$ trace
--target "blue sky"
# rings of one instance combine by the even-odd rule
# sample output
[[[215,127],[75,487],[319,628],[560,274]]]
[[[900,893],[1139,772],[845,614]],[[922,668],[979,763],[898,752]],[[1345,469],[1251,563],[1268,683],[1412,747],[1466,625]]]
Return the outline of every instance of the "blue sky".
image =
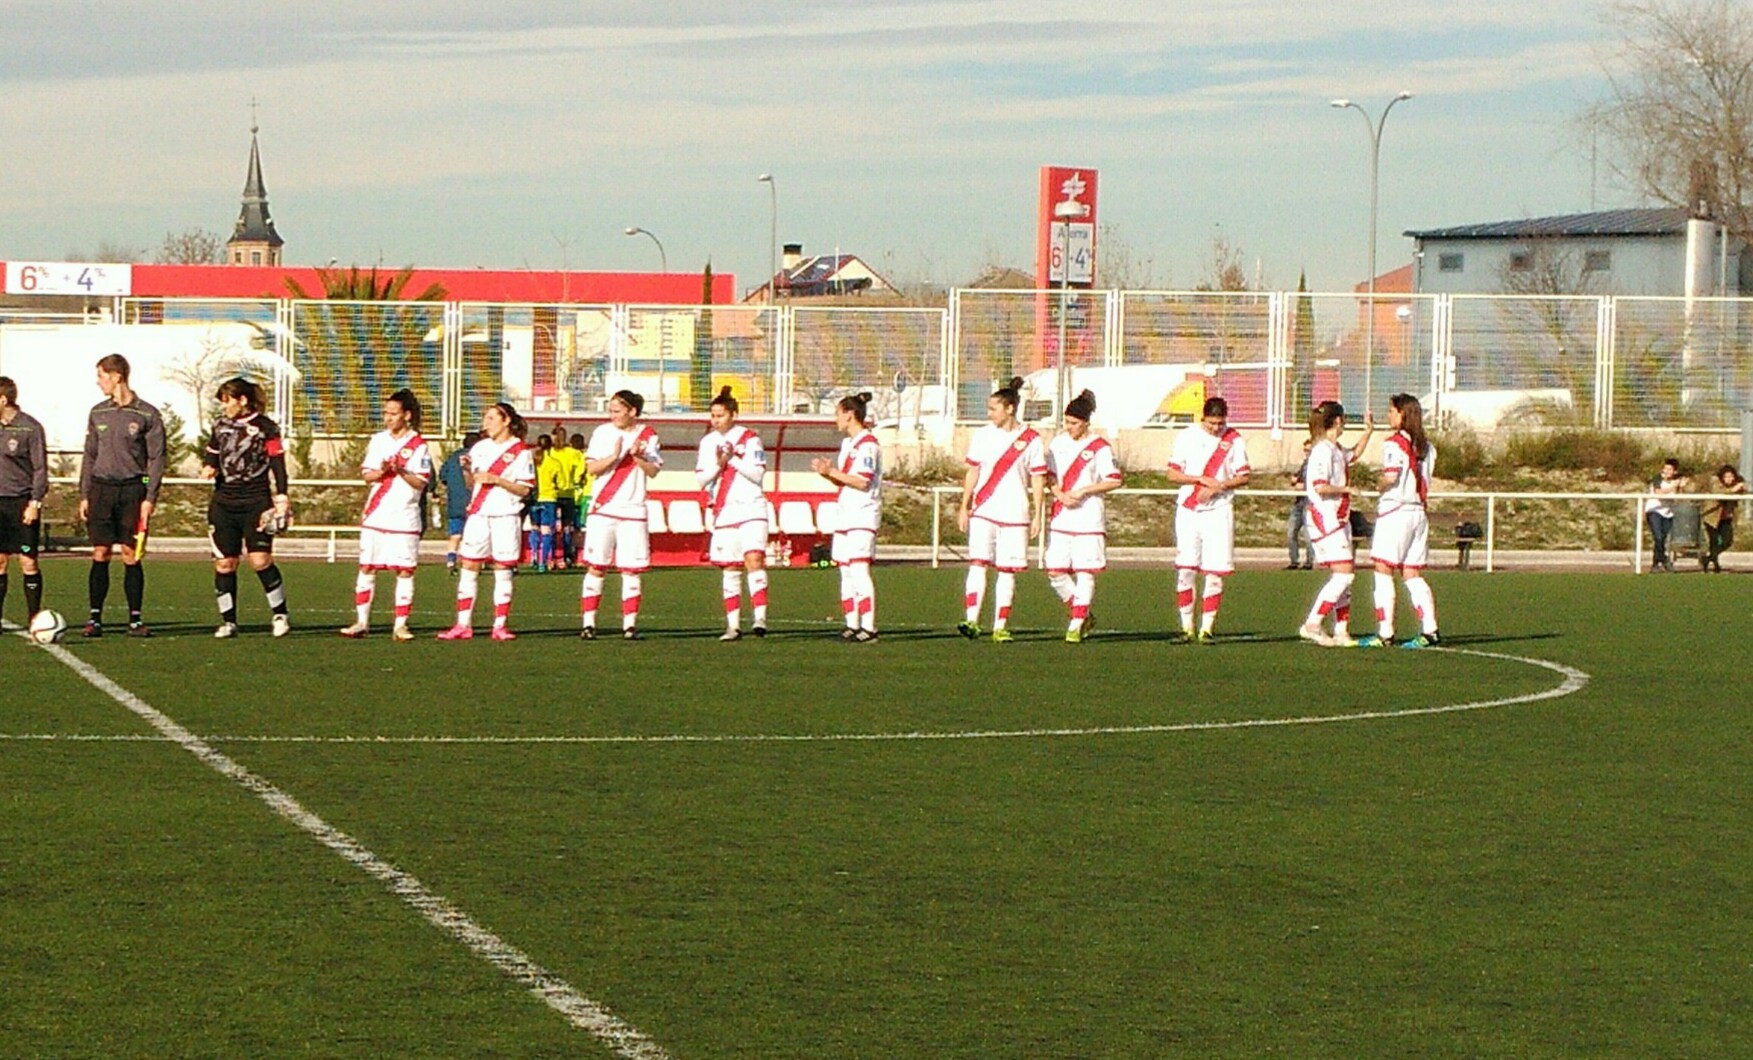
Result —
[[[1342,95],[1376,110],[1403,87],[1418,95],[1395,109],[1384,135],[1379,256],[1384,271],[1410,254],[1400,230],[1588,209],[1591,169],[1568,124],[1578,106],[1601,93],[1599,3],[1420,0],[1042,3],[1025,0],[932,0],[809,7],[793,3],[422,2],[261,4],[236,0],[58,3],[0,0],[1,258],[53,259],[104,240],[155,248],[167,231],[199,225],[228,235],[244,177],[252,96],[260,101],[261,146],[273,213],[293,263],[656,269],[655,247],[622,231],[639,224],[663,239],[672,268],[733,270],[744,287],[760,282],[768,258],[769,198],[759,173],[777,177],[780,240],[854,252],[905,282],[965,283],[988,262],[1032,266],[1035,177],[1040,164],[1088,165],[1100,170],[1102,218],[1160,286],[1192,286],[1202,278],[1214,233],[1241,247],[1268,284],[1291,286],[1305,267],[1315,290],[1342,290],[1366,274],[1368,139],[1359,115],[1326,106]],[[1602,176],[1601,207],[1637,204]]]

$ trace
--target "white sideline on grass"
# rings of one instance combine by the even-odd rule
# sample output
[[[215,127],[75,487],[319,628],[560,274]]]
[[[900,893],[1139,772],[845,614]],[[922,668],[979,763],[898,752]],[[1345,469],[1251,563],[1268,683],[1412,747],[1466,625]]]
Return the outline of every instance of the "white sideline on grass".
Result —
[[[313,813],[269,781],[253,773],[93,667],[58,645],[38,645],[97,689],[147,722],[166,741],[175,743],[210,768],[250,791],[278,814],[381,883],[431,923],[534,994],[572,1024],[631,1060],[670,1060],[670,1054],[642,1032],[628,1024],[480,924],[411,875],[400,870]]]
[[[1585,687],[1592,679],[1588,673],[1561,663],[1530,657],[1468,649],[1439,647],[1422,650],[1520,663],[1548,670],[1563,677],[1562,683],[1545,690],[1508,697],[1434,706],[1283,718],[1222,720],[1122,726],[1006,730],[928,731],[804,734],[725,734],[456,736],[434,735],[390,736],[240,735],[211,735],[189,739],[218,743],[287,744],[482,745],[823,743],[1086,737],[1208,731],[1317,725],[1459,713],[1525,704],[1570,696]],[[173,739],[167,736],[116,734],[0,734],[0,741],[151,742]],[[68,656],[64,661],[77,670],[87,664]],[[54,648],[60,657],[65,649]]]

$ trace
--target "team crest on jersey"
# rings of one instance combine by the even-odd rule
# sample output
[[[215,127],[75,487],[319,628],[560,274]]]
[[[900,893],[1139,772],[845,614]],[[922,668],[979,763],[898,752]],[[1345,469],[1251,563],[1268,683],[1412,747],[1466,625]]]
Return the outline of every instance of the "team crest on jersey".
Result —
[[[139,421],[130,421],[128,424],[128,433],[131,437],[138,435],[140,427]]]
[[[1013,448],[1019,453],[1025,451],[1027,443],[1020,440],[1013,444]]]
[[[9,453],[17,453],[19,444],[18,439],[14,438],[8,438],[7,443],[7,449]]]
[[[1081,452],[1080,452],[1077,458],[1080,461],[1087,461],[1093,458],[1092,453],[1087,449]]]

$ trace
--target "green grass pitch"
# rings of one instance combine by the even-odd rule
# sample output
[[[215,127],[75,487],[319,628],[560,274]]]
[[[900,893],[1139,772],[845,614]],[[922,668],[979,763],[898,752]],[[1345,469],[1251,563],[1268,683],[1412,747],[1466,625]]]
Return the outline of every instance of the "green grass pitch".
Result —
[[[296,635],[274,642],[254,579],[242,578],[244,638],[215,643],[208,568],[164,559],[150,566],[152,641],[70,639],[66,648],[429,887],[678,1057],[1732,1056],[1753,1054],[1753,785],[1749,785],[1753,579],[1434,573],[1445,638],[1458,649],[1548,660],[1590,675],[1574,695],[1487,709],[1320,724],[1175,730],[1186,724],[1340,716],[1530,696],[1561,682],[1551,669],[1472,653],[1320,650],[1293,638],[1320,576],[1246,571],[1229,580],[1217,646],[1174,646],[1171,574],[1117,569],[1098,583],[1099,636],[1079,647],[1061,643],[1060,611],[1038,572],[1023,576],[1012,645],[957,638],[962,570],[877,569],[880,644],[840,644],[833,571],[775,572],[773,637],[722,645],[716,573],[659,571],[646,576],[646,642],[577,641],[575,576],[520,576],[513,616],[518,643],[438,644],[454,588],[440,568],[421,573],[417,643],[343,642],[353,574],[346,566],[286,563]],[[145,723],[45,652],[7,635],[0,658],[0,1056],[612,1056],[370,879],[172,743],[153,740]],[[49,561],[49,605],[82,620],[85,563]],[[1169,730],[921,739],[756,740],[743,737],[1009,733],[1134,727]]]

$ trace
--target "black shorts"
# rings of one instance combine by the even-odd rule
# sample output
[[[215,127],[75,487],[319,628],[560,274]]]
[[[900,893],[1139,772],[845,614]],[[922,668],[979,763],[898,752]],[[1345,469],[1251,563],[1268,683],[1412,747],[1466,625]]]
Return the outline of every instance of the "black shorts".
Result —
[[[216,558],[237,558],[245,552],[272,553],[273,536],[259,529],[263,514],[273,509],[272,498],[225,500],[215,497],[210,503],[208,516],[210,542]]]
[[[29,502],[29,497],[0,497],[0,554],[33,557],[39,553],[40,509],[38,518],[28,525],[23,522],[23,514]]]
[[[566,529],[577,529],[577,505],[575,500],[571,498],[561,498],[557,502],[558,527]]]
[[[93,481],[86,498],[88,506],[87,526],[90,543],[94,546],[133,545],[138,529],[140,506],[147,498],[146,483],[135,481],[117,483],[113,482]]]

